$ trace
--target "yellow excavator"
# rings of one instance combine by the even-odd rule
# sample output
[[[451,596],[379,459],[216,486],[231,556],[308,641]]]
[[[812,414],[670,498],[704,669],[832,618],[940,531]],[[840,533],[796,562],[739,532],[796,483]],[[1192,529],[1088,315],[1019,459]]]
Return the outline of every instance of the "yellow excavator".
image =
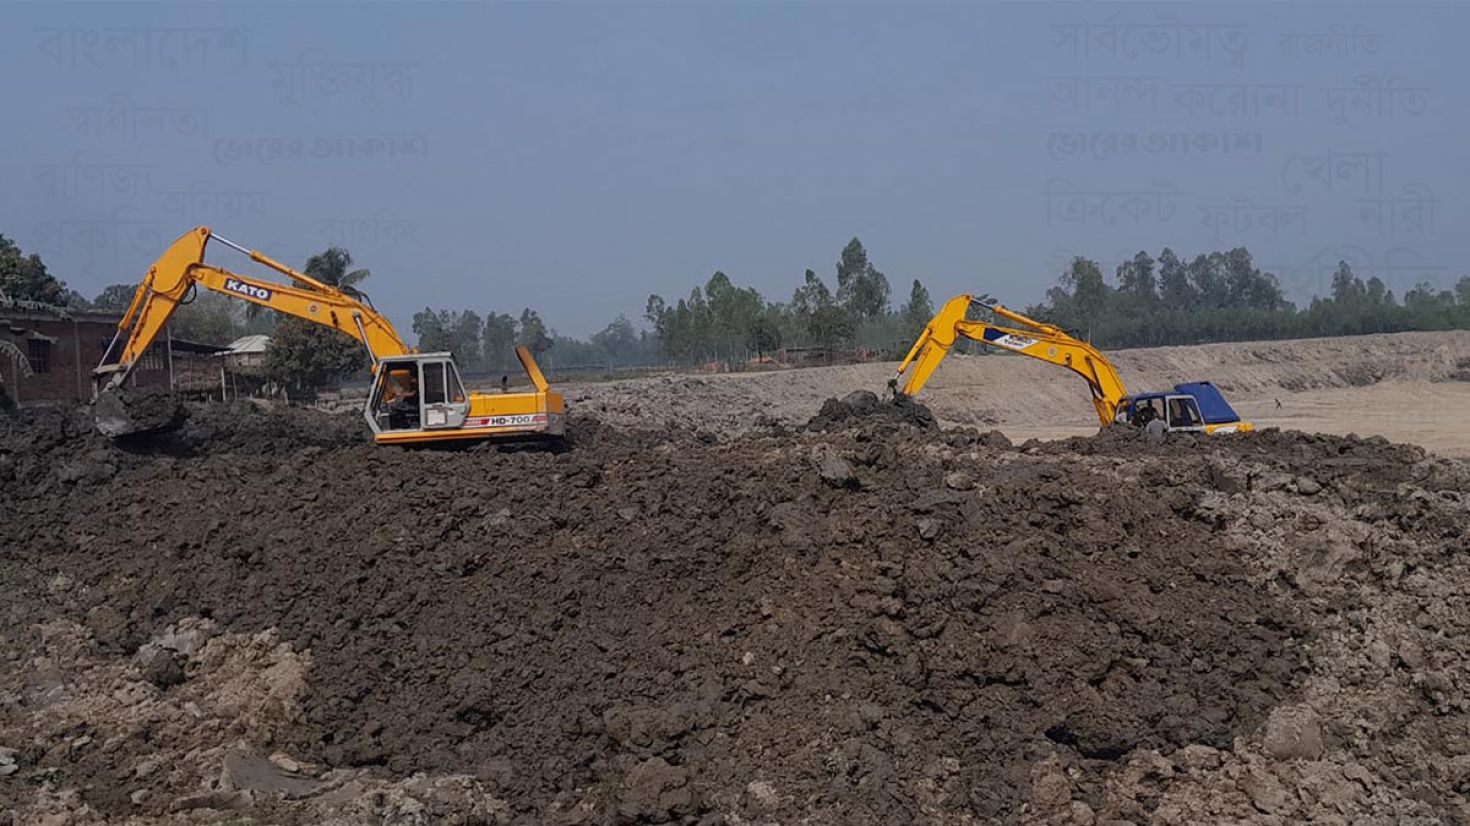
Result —
[[[888,384],[895,393],[911,397],[920,391],[959,338],[963,337],[1064,367],[1081,376],[1087,383],[1099,421],[1104,428],[1117,424],[1146,427],[1153,421],[1161,422],[1165,432],[1195,432],[1209,434],[1253,431],[1255,426],[1242,420],[1215,386],[1208,382],[1180,383],[1173,390],[1129,395],[1116,369],[1098,349],[1055,326],[1036,321],[986,298],[981,300],[967,294],[950,299],[928,324]],[[977,305],[1015,327],[969,319],[970,310]]]
[[[111,437],[135,434],[159,426],[130,411],[120,392],[133,369],[179,307],[198,286],[337,330],[361,342],[370,357],[374,379],[363,413],[377,444],[397,444],[512,438],[559,438],[565,434],[564,396],[551,389],[528,349],[518,346],[515,353],[534,387],[532,392],[487,394],[466,391],[451,353],[421,353],[408,346],[389,321],[367,302],[218,235],[202,226],[179,237],[150,268],[136,291],[100,364],[93,374],[98,428]],[[281,284],[235,273],[204,262],[206,246],[213,239],[247,256],[252,261],[287,276],[293,284]]]

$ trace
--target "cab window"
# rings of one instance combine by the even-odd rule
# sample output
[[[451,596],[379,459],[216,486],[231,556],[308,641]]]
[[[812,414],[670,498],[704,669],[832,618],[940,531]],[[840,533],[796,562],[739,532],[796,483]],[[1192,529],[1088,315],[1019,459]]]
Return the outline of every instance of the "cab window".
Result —
[[[446,364],[448,387],[448,391],[452,403],[457,404],[463,404],[466,400],[466,394],[458,373],[457,368],[451,364]]]
[[[424,404],[445,404],[447,399],[444,363],[425,364],[423,368],[424,382]]]
[[[1194,427],[1200,424],[1199,418],[1195,413],[1192,399],[1182,398],[1176,398],[1169,401],[1169,418],[1171,427]]]

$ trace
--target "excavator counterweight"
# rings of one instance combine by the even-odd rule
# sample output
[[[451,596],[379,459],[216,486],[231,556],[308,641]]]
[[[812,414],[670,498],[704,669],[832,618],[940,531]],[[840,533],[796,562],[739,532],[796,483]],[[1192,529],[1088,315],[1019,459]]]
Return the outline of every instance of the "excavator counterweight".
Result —
[[[118,327],[118,332],[93,375],[98,429],[114,437],[170,425],[168,419],[151,410],[144,415],[120,393],[136,364],[192,290],[200,287],[337,330],[362,343],[371,360],[374,381],[363,414],[378,444],[402,444],[472,439],[555,438],[565,435],[564,398],[549,386],[528,349],[518,346],[517,355],[534,388],[531,392],[487,394],[467,391],[451,353],[420,353],[407,345],[385,316],[355,296],[199,227],[178,238],[146,273]],[[237,273],[203,262],[209,240],[217,240],[249,257],[252,261],[287,276],[292,283],[283,284]]]

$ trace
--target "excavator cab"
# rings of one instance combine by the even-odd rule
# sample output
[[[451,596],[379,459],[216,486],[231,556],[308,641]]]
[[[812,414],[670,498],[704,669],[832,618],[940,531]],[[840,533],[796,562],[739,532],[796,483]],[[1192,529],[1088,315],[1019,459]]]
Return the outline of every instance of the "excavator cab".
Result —
[[[1211,426],[1201,410],[1200,400],[1193,395],[1186,393],[1155,392],[1126,397],[1122,399],[1117,409],[1115,424],[1142,427],[1155,419],[1162,420],[1168,432],[1184,432],[1201,433],[1214,432],[1217,428]]]
[[[392,433],[400,434],[462,428],[470,410],[469,398],[450,353],[430,353],[394,358],[383,362],[377,370],[365,417],[375,434]]]

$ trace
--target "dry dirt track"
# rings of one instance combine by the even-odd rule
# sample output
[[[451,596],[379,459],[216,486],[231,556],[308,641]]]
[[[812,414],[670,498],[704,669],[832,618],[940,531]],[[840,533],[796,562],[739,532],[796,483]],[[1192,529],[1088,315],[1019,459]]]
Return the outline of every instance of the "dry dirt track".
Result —
[[[1126,350],[1109,353],[1130,390],[1164,389],[1179,381],[1208,379],[1221,386],[1242,414],[1259,425],[1338,434],[1382,435],[1395,441],[1413,442],[1444,456],[1470,457],[1470,330]],[[671,424],[722,433],[743,432],[773,419],[791,425],[803,423],[823,399],[859,388],[882,391],[897,364],[879,363],[766,373],[644,379],[567,387],[569,402],[610,421],[635,426]],[[920,398],[944,424],[999,428],[1015,441],[1095,433],[1096,419],[1081,379],[1063,369],[1022,357],[953,355],[939,369]]]
[[[0,428],[0,826],[575,824],[1010,824],[1072,826],[1139,824],[1466,824],[1470,810],[1470,464],[1386,441],[1276,432],[1154,442],[1130,430],[1016,447],[995,431],[922,427],[918,413],[828,405],[817,429],[799,428],[828,395],[879,384],[887,368],[873,365],[752,377],[679,378],[577,388],[572,450],[413,451],[367,445],[357,416],[216,406],[197,410],[179,435],[120,447],[91,433],[80,410],[33,410]],[[1306,356],[1340,361],[1342,342],[1306,342],[1283,367],[1280,344],[1236,355],[1235,396],[1267,400],[1282,389],[1284,410],[1309,410],[1335,395],[1437,398],[1458,391],[1466,338],[1459,335],[1354,340],[1337,373],[1308,370]],[[1065,372],[1011,358],[971,358],[944,365],[933,396],[945,420],[976,413],[974,386],[1026,405],[1069,404],[1084,431],[1088,407]],[[1121,354],[1151,384],[1198,376],[1219,352]]]

